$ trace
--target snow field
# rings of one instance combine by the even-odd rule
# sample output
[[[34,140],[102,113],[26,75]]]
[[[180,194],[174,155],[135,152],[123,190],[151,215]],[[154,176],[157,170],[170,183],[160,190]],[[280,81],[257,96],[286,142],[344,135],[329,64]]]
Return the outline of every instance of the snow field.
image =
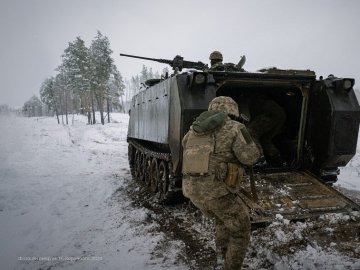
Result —
[[[53,267],[57,269],[168,269],[168,263],[175,269],[187,269],[168,261],[164,263],[163,258],[155,259],[151,252],[164,235],[151,233],[151,224],[144,223],[147,210],[133,207],[127,198],[122,197],[121,190],[130,177],[128,168],[126,139],[128,115],[118,114],[114,124],[88,126],[84,116],[76,116],[74,125],[58,125],[55,118],[38,118],[0,117],[1,132],[0,139],[0,253],[1,269],[35,269]],[[169,243],[169,259],[177,252],[175,243]]]
[[[128,166],[126,136],[127,132],[128,116],[124,114],[112,114],[112,123],[104,125],[86,125],[86,118],[82,116],[75,116],[74,125],[58,125],[55,118],[27,118],[0,116],[0,269],[140,269],[173,269],[177,270],[194,269],[194,261],[187,265],[180,259],[186,242],[175,240],[161,232],[151,210],[137,206],[127,195],[128,184],[131,179]],[[245,263],[245,269],[275,269],[280,270],[291,269],[295,270],[306,269],[360,269],[360,259],[342,254],[335,249],[339,243],[333,242],[326,246],[313,239],[309,238],[309,234],[316,229],[315,222],[311,221],[293,223],[278,215],[275,221],[265,229],[253,231],[251,244]],[[336,186],[360,193],[360,149],[358,145],[357,153],[348,166],[342,169]],[[191,229],[198,233],[198,239],[208,239],[207,246],[214,247],[213,230],[213,222],[203,218],[201,223],[191,222],[188,210],[179,207],[172,215],[187,221],[190,225]],[[318,221],[323,223],[322,233],[329,238],[337,234],[337,225],[347,222],[359,223],[360,217],[358,211],[350,214],[323,215]],[[360,243],[355,231],[353,243]],[[359,254],[360,250],[355,248],[354,252]]]

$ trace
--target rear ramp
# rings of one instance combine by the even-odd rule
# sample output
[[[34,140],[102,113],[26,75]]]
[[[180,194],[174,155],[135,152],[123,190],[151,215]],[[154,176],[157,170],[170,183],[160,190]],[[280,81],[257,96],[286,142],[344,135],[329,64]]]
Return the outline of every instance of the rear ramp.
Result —
[[[360,211],[360,206],[330,186],[324,183],[311,173],[302,171],[294,171],[290,172],[260,173],[255,174],[255,184],[258,201],[254,200],[251,190],[249,177],[245,177],[241,188],[237,193],[239,198],[249,207],[252,224],[268,223],[275,219],[276,215],[280,214],[285,218],[291,220],[299,220],[322,215],[328,213],[348,213],[354,211]]]

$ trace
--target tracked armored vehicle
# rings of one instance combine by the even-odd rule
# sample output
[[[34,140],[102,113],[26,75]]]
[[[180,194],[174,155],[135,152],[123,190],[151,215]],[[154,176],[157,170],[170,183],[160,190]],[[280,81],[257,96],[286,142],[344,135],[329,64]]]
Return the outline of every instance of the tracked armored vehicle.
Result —
[[[162,203],[175,202],[181,198],[182,139],[197,116],[208,108],[209,102],[216,96],[229,96],[238,102],[246,94],[257,93],[266,95],[278,103],[286,111],[286,122],[281,134],[274,139],[274,143],[280,151],[286,162],[278,166],[268,164],[254,167],[257,201],[253,198],[250,182],[245,183],[239,196],[249,207],[253,223],[265,223],[271,221],[277,213],[289,219],[300,219],[331,212],[347,212],[360,209],[359,205],[332,188],[330,184],[336,181],[340,166],[345,166],[355,154],[360,120],[360,108],[353,89],[354,78],[337,78],[331,75],[325,79],[316,77],[315,72],[308,70],[282,70],[274,68],[251,72],[225,68],[220,71],[209,70],[202,62],[185,61],[179,55],[173,60],[157,59],[126,55],[122,55],[170,64],[175,71],[173,75],[147,81],[147,87],[132,98],[128,134],[128,154],[131,171],[134,178],[143,183],[154,196]],[[179,73],[184,68],[188,68],[185,72]]]

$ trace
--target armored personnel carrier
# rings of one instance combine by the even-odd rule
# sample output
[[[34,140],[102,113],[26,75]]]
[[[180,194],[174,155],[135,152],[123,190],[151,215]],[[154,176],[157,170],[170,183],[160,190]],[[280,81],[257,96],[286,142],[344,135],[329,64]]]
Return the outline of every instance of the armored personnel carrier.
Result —
[[[175,74],[159,79],[153,79],[146,82],[146,88],[132,98],[127,140],[129,162],[133,178],[143,183],[148,189],[161,203],[176,202],[181,196],[182,170],[182,139],[197,116],[208,108],[209,103],[215,96],[229,96],[239,103],[244,96],[256,93],[267,96],[278,103],[286,113],[286,122],[280,135],[273,139],[285,160],[284,164],[279,165],[267,164],[253,167],[255,184],[251,189],[250,180],[244,184],[239,196],[249,207],[253,223],[270,222],[277,213],[291,219],[299,219],[331,212],[346,212],[360,209],[360,206],[331,187],[331,183],[336,182],[340,167],[345,166],[355,154],[360,120],[360,108],[353,89],[355,81],[351,78],[338,78],[332,75],[326,78],[316,78],[315,72],[308,70],[281,70],[276,68],[266,69],[255,72],[225,68],[220,71],[210,70],[204,63],[186,61],[180,56],[176,56],[174,60],[158,59],[120,54],[125,56],[161,62],[172,66]]]

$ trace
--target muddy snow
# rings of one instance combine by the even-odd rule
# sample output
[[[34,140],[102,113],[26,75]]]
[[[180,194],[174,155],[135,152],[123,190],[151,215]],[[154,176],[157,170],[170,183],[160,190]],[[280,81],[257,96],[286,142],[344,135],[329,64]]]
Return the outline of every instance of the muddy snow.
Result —
[[[160,206],[146,193],[144,189],[132,180],[128,168],[126,139],[128,116],[124,114],[112,114],[112,123],[104,125],[86,125],[85,116],[75,116],[74,123],[67,126],[58,125],[55,118],[26,118],[0,115],[0,269],[150,269],[211,269],[215,259],[213,232],[214,224],[187,202],[171,206]],[[344,214],[330,214],[301,222],[291,222],[280,215],[267,227],[252,230],[252,240],[243,269],[360,269],[360,215],[358,211]],[[358,146],[357,156],[342,171],[336,188],[356,201],[360,202],[360,151]]]

